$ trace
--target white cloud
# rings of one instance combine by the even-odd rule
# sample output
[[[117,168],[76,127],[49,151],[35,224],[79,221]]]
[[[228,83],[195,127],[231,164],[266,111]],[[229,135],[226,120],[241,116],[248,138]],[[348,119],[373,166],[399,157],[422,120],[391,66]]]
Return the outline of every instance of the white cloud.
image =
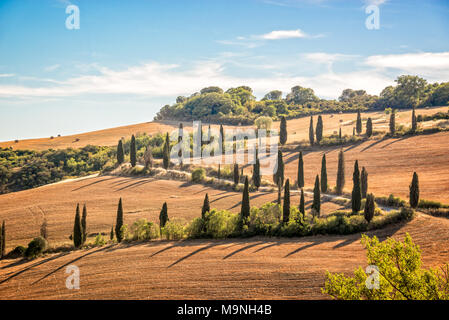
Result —
[[[0,78],[12,77],[16,75],[14,74],[0,74]]]
[[[188,95],[207,86],[216,85],[226,89],[244,84],[253,88],[256,95],[260,97],[274,88],[287,92],[295,85],[299,85],[313,88],[318,96],[325,98],[337,98],[344,88],[363,89],[372,94],[378,94],[385,86],[394,84],[394,79],[401,74],[417,74],[431,81],[449,81],[449,53],[429,53],[375,56],[368,57],[356,63],[351,72],[334,72],[331,68],[321,73],[309,76],[304,76],[301,69],[295,72],[293,68],[288,68],[288,74],[280,74],[278,69],[267,69],[266,74],[257,76],[247,72],[240,76],[229,75],[226,68],[228,63],[225,58],[233,53],[227,53],[223,58],[200,61],[188,67],[171,64],[162,64],[155,62],[151,62],[118,70],[96,65],[95,74],[87,74],[52,83],[45,79],[40,82],[34,81],[32,86],[20,85],[0,85],[0,98],[28,99],[39,98],[62,98],[86,95],[105,95],[101,98],[96,96],[97,101],[102,102],[113,99],[118,95],[128,95],[136,99],[149,99],[166,97],[172,99],[178,95]],[[307,58],[320,63],[327,63],[345,59],[349,59],[356,56],[318,52],[303,55]]]
[[[261,39],[268,40],[278,40],[282,39],[299,38],[307,38],[310,36],[299,29],[295,29],[297,30],[282,30],[272,31],[266,34],[261,35],[256,37]]]
[[[48,66],[44,68],[44,71],[49,72],[55,71],[56,69],[60,68],[60,64],[53,64],[55,65]]]
[[[414,74],[422,76],[433,81],[449,81],[449,52],[432,53],[428,52],[424,52],[422,53],[413,53],[371,56],[365,59],[364,63],[368,66],[383,69],[398,70],[408,74]]]

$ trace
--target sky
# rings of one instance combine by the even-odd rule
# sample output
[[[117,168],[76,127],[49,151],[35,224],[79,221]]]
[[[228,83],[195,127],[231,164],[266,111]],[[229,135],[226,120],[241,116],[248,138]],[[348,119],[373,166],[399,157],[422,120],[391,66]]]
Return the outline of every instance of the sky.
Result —
[[[337,99],[344,88],[363,89],[372,94],[378,94],[401,74],[419,75],[431,82],[449,82],[449,1],[429,0],[205,0],[128,0],[0,0],[0,141],[72,134],[130,124],[152,121],[158,110],[165,104],[173,104],[177,96],[191,94],[209,86],[219,86],[224,89],[244,85],[252,87],[258,100],[271,90],[282,90],[285,96],[293,86],[311,87],[320,98]],[[75,28],[74,10],[66,12],[68,5],[79,9],[79,28]],[[373,24],[373,16],[377,11],[379,19],[378,28],[366,27]]]

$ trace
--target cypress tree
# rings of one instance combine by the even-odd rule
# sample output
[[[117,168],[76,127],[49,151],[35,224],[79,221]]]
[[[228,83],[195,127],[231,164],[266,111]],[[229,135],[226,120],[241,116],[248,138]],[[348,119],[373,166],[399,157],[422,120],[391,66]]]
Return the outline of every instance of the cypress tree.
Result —
[[[166,134],[164,146],[163,151],[163,165],[164,169],[168,169],[169,168],[170,160],[170,143],[168,131]]]
[[[167,204],[165,201],[160,212],[159,221],[160,219],[160,225],[161,235],[162,233],[162,228],[165,227],[166,224],[169,220],[168,215],[168,211]]]
[[[253,181],[254,185],[256,188],[256,190],[258,190],[260,186],[261,182],[260,169],[260,162],[258,158],[257,158],[253,168]]]
[[[289,222],[290,210],[290,186],[289,179],[287,179],[285,183],[284,192],[283,212],[283,223],[285,224]]]
[[[136,142],[135,137],[133,134],[131,138],[130,149],[130,158],[131,166],[134,167],[136,166],[137,161],[137,157],[136,152],[137,154],[136,147]]]
[[[339,131],[339,139],[341,143],[342,140],[342,130],[340,126]]]
[[[79,204],[77,204],[76,211],[75,219],[74,224],[73,234],[73,238],[74,246],[77,248],[81,246],[83,242],[83,232],[82,228],[81,221],[80,213]]]
[[[371,222],[374,216],[375,210],[375,199],[373,194],[368,194],[366,198],[365,206],[364,210],[364,214],[365,220],[369,223]]]
[[[357,134],[360,135],[362,131],[362,122],[360,110],[358,110],[357,113],[356,130]]]
[[[322,158],[321,173],[321,191],[322,193],[326,193],[328,188],[327,177],[326,158],[325,154],[324,153]]]
[[[6,233],[5,220],[3,220],[1,228],[0,241],[0,258],[1,258],[5,257],[6,247]]]
[[[224,156],[225,152],[225,136],[223,127],[220,123],[220,136],[222,147],[222,153]]]
[[[416,208],[418,206],[419,202],[420,191],[419,188],[419,181],[418,176],[416,172],[414,172],[412,180],[410,187],[410,194],[409,199],[410,205],[412,208]]]
[[[277,165],[277,170],[273,176],[273,181],[274,179],[275,184],[280,185],[282,190],[282,186],[284,183],[284,165],[282,151],[280,150],[278,150]]]
[[[234,184],[236,185],[238,184],[240,180],[239,173],[239,168],[237,163],[234,163],[234,170],[233,174]]]
[[[203,204],[202,209],[201,215],[203,220],[204,222],[205,220],[207,211],[208,212],[210,212],[210,206],[208,194],[206,193]]]
[[[340,194],[340,196],[343,192],[344,187],[345,183],[345,170],[344,155],[343,150],[340,150],[338,157],[338,168],[337,173],[336,190],[337,194]]]
[[[122,140],[119,140],[117,148],[117,162],[119,165],[123,163],[124,161],[124,150]]]
[[[122,241],[123,237],[122,231],[121,229],[123,225],[123,212],[122,199],[120,198],[119,200],[117,212],[116,221],[115,232],[116,238],[119,243]]]
[[[316,178],[315,182],[313,199],[312,208],[312,212],[315,216],[315,213],[319,218],[320,214],[320,186],[319,175],[317,175]]]
[[[362,197],[360,183],[360,173],[358,165],[358,161],[357,159],[354,165],[353,181],[352,200],[352,211],[355,213],[360,211],[361,207],[361,199]]]
[[[390,135],[392,135],[392,137],[395,133],[396,128],[395,123],[395,110],[392,110],[390,117],[389,127],[390,131]]]
[[[81,221],[82,233],[82,243],[84,244],[87,238],[87,211],[86,204],[84,204],[83,209]]]
[[[298,175],[297,180],[298,188],[303,188],[304,186],[304,169],[303,154],[301,150],[299,154],[298,165]]]
[[[210,143],[211,141],[211,127],[209,124],[208,129],[207,138],[207,142]]]
[[[363,167],[361,173],[361,190],[362,198],[366,198],[367,197],[368,185],[368,173],[365,168],[366,167]]]
[[[244,189],[243,190],[242,200],[240,216],[240,226],[243,227],[243,225],[246,221],[250,214],[249,189],[248,181],[248,177],[245,177]]]
[[[316,128],[316,140],[318,144],[319,144],[322,139],[323,135],[323,124],[322,117],[320,114],[318,117]]]
[[[416,132],[417,128],[417,120],[416,116],[415,107],[413,107],[412,116],[412,126],[411,130],[414,134]]]
[[[281,117],[280,126],[280,137],[279,135],[280,143],[281,145],[285,145],[285,144],[287,140],[287,125],[286,120],[284,116]]]
[[[369,118],[368,119],[366,125],[366,135],[367,137],[371,137],[373,133],[373,128],[372,121],[371,117]]]
[[[312,115],[310,119],[309,132],[309,141],[311,146],[315,145],[314,144],[314,134],[313,121],[313,117]]]
[[[110,240],[112,241],[114,238],[114,229],[112,224],[110,234]]]
[[[355,136],[355,135],[356,130],[354,126],[353,128],[353,136]]]
[[[299,210],[303,215],[304,217],[305,213],[305,202],[304,191],[305,190],[301,189],[301,193],[300,200]]]

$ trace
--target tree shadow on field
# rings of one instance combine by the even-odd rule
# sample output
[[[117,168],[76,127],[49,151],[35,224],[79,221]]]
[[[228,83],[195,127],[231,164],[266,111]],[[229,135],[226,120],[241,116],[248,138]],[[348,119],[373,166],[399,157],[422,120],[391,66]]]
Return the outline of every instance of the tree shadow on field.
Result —
[[[153,182],[155,180],[145,178],[145,180],[140,180],[136,182],[130,184],[120,188],[114,191],[114,192],[118,192],[127,189],[133,189],[137,187],[139,187],[146,184]]]
[[[60,270],[67,266],[72,264],[75,262],[80,260],[85,257],[99,252],[104,251],[109,248],[115,245],[109,245],[109,246],[93,251],[89,252],[78,257],[66,263],[47,274],[41,278],[32,283],[31,285],[33,285],[41,281]]]
[[[181,258],[176,261],[168,266],[167,268],[170,268],[187,259],[198,253],[209,249],[213,247],[221,245],[223,243],[219,242],[221,243],[213,243],[201,248],[200,248]]]
[[[377,140],[372,143],[366,147],[361,150],[361,152],[363,152],[369,149],[382,142],[386,140],[383,138],[378,140]]]
[[[242,248],[240,248],[227,255],[224,258],[223,256],[223,260],[227,259],[238,253],[249,249],[256,246],[263,244],[265,242],[260,241],[259,242],[253,243],[246,246]]]
[[[69,254],[69,252],[65,252],[56,256],[48,258],[30,265],[1,281],[0,280],[0,284],[2,284],[10,280],[27,271],[33,269],[33,268],[44,264],[51,261],[55,260],[68,254]],[[22,259],[21,261],[15,262],[1,268],[3,269],[11,267],[22,264],[28,262],[26,259]]]
[[[117,179],[117,177],[112,177],[104,179],[97,181],[95,181],[79,187],[72,190],[72,192],[80,190],[91,186],[100,183],[110,180],[115,179]],[[82,179],[81,181],[83,181]]]
[[[413,136],[411,134],[410,136],[406,136],[396,139],[395,139],[392,141],[386,144],[381,147],[383,149],[395,143],[408,139]]]

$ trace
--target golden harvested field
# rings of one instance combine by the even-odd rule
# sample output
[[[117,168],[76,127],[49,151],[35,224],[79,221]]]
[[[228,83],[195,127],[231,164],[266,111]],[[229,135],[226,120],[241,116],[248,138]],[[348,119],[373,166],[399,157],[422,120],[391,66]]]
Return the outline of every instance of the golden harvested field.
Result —
[[[365,253],[360,242],[360,234],[348,236],[323,236],[294,239],[254,238],[242,240],[200,240],[176,242],[157,241],[127,245],[115,245],[87,250],[49,255],[30,262],[11,260],[0,261],[0,299],[321,299],[329,298],[321,293],[325,277],[325,271],[350,273],[359,266],[366,267]],[[449,219],[420,215],[410,223],[390,226],[374,233],[382,239],[391,236],[402,240],[406,232],[410,233],[414,240],[421,248],[425,267],[438,267],[449,260]],[[76,265],[80,270],[80,290],[66,290],[65,281],[68,276],[65,272],[68,265]]]
[[[51,148],[56,149],[71,148],[79,148],[88,145],[115,146],[120,138],[130,138],[132,134],[143,133],[152,134],[170,132],[178,127],[179,121],[159,121],[157,122],[150,122],[107,129],[79,134],[58,137],[56,132],[54,138],[26,139],[17,142],[13,141],[0,142],[0,147],[12,147],[17,150],[22,149],[45,150]],[[342,114],[327,114],[323,115],[324,130],[324,136],[338,132],[340,125],[344,134],[351,135],[354,125],[355,127],[356,113],[344,113]],[[299,141],[308,139],[309,117],[288,120],[288,124],[289,136],[288,143],[293,143]],[[367,118],[372,116],[374,130],[383,131],[388,131],[388,116],[383,112],[370,112],[361,114],[364,124]],[[410,110],[397,112],[396,124],[410,124],[411,114]],[[435,107],[437,108],[419,109],[416,114],[429,115],[441,111],[446,112],[448,107]],[[192,122],[183,122],[184,127],[191,130]],[[279,128],[279,122],[275,122],[273,128]],[[237,128],[237,126],[226,126],[232,128]],[[217,124],[211,127],[218,128]],[[315,126],[317,116],[314,116],[315,122]]]
[[[134,178],[111,176],[104,176],[56,184],[19,192],[0,195],[0,221],[5,219],[8,227],[7,244],[7,249],[10,250],[19,245],[25,245],[39,234],[39,229],[45,215],[48,225],[49,241],[58,244],[65,242],[70,243],[69,237],[73,230],[76,203],[87,204],[88,214],[89,233],[109,232],[115,222],[118,200],[122,197],[124,209],[124,223],[129,225],[141,217],[159,223],[159,215],[163,202],[167,202],[170,219],[177,218],[187,222],[201,215],[201,209],[205,195],[209,194],[211,207],[239,212],[242,193],[220,190],[197,184],[191,184],[179,181],[157,180],[150,178]],[[277,199],[277,193],[265,192],[250,193],[251,206],[258,206]],[[323,207],[323,213],[336,210],[341,206],[331,202],[324,202]],[[294,193],[292,197],[291,203],[299,206],[299,194]],[[306,205],[311,206],[311,199],[306,198]]]

